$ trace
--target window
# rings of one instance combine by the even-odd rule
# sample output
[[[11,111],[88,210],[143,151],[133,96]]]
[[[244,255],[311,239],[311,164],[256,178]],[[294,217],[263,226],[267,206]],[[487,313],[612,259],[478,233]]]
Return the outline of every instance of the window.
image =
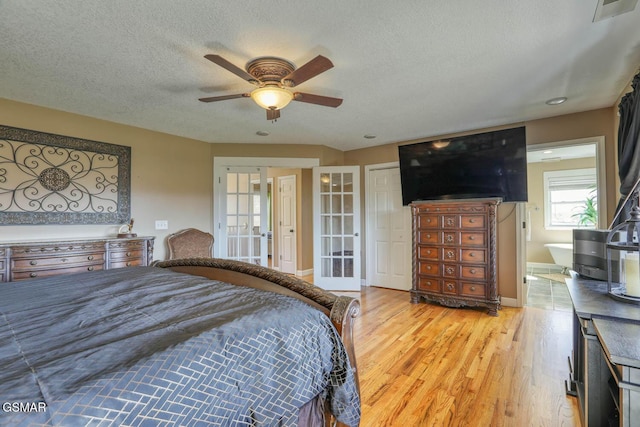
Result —
[[[595,168],[582,169],[551,171],[544,172],[545,228],[595,228],[597,224],[597,177]]]

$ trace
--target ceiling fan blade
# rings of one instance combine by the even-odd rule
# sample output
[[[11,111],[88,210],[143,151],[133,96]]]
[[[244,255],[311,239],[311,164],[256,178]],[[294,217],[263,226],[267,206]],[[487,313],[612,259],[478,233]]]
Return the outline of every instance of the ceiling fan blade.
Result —
[[[245,80],[252,84],[257,85],[260,83],[255,77],[248,73],[244,70],[235,65],[218,55],[210,54],[203,56],[207,59],[225,69]]]
[[[247,97],[251,97],[249,93],[245,93],[241,94],[237,94],[229,95],[217,96],[211,97],[199,98],[199,101],[206,102],[212,102],[225,100],[232,99]]]
[[[267,120],[271,120],[273,121],[279,118],[280,116],[280,110],[272,109],[267,109],[266,111],[267,116]]]
[[[319,55],[295,70],[286,76],[281,80],[284,85],[289,87],[293,87],[302,83],[316,76],[321,73],[330,69],[335,65],[327,58],[321,55]]]
[[[325,106],[336,108],[342,104],[343,100],[344,99],[317,95],[305,93],[295,92],[293,100],[303,102]]]

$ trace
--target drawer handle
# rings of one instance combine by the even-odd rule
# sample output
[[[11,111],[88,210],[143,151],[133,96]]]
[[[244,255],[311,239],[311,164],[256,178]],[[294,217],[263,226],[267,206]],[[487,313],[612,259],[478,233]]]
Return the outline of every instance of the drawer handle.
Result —
[[[469,223],[475,223],[475,219],[471,218],[470,220],[469,218]]]
[[[469,253],[469,257],[475,257],[475,253],[471,252]]]
[[[131,266],[131,262],[126,262],[126,266],[128,267]]]
[[[429,234],[426,235],[427,239],[431,239],[431,235]]]
[[[94,267],[92,266],[90,266],[86,269],[89,271],[93,271],[94,269]]]
[[[450,251],[447,252],[447,258],[451,258],[450,259],[454,257],[454,252],[450,250]]]
[[[38,264],[38,262],[34,260],[32,260],[31,262],[30,260],[30,265],[34,266]]]
[[[453,225],[453,220],[452,218],[448,218],[447,220],[447,224],[449,225]]]
[[[131,252],[127,252],[126,255],[128,257],[132,256],[131,255]]]
[[[447,266],[446,271],[449,274],[453,274],[454,272],[454,268],[452,267],[448,267]]]
[[[38,276],[38,274],[34,272],[32,272],[31,274],[30,272],[30,277],[34,278]]]
[[[429,264],[427,267],[427,270],[431,270],[431,266]]]
[[[470,289],[471,291],[475,291],[476,290],[475,286],[471,286]]]
[[[92,255],[91,255],[86,258],[91,261],[92,260],[94,259],[94,256]]]
[[[476,272],[476,269],[470,269],[470,273],[473,274],[477,273]]]
[[[453,284],[450,284],[450,282],[447,286],[448,290],[453,290],[454,288]]]
[[[475,240],[475,236],[469,236],[469,240]]]
[[[446,240],[446,241],[450,243],[451,241],[452,243],[454,239],[452,235],[447,235]]]

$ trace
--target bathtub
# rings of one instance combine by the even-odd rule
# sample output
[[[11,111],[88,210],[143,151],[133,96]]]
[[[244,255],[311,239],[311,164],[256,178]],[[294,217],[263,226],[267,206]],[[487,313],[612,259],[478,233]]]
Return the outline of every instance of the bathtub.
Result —
[[[573,268],[573,243],[548,243],[544,245],[549,251],[556,265],[562,266],[564,270]]]

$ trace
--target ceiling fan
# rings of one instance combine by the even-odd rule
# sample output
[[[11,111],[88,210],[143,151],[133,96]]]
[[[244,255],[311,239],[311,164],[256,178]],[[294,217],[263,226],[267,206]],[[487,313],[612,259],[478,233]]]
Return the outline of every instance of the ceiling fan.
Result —
[[[319,55],[297,69],[290,61],[275,57],[260,57],[249,62],[246,66],[246,71],[235,65],[218,55],[208,54],[205,58],[258,87],[248,93],[199,98],[203,102],[212,102],[238,98],[252,98],[258,105],[267,111],[267,120],[275,121],[280,115],[280,110],[286,106],[291,100],[336,108],[341,105],[343,99],[300,92],[292,92],[290,89],[328,70],[333,67],[333,63],[326,57]]]

